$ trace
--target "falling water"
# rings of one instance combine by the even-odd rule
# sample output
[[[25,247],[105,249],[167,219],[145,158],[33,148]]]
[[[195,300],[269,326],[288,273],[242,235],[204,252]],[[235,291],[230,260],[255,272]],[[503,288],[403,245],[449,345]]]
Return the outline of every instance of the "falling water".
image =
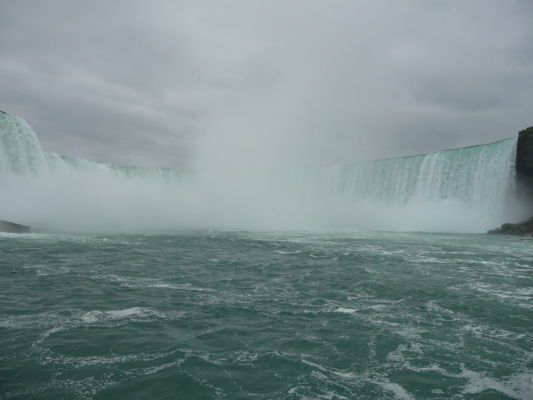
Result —
[[[0,117],[0,174],[35,175],[45,175],[68,172],[96,172],[123,177],[142,177],[147,178],[152,177],[177,178],[187,173],[187,171],[172,169],[116,165],[93,162],[83,159],[60,155],[43,150],[37,136],[26,121],[19,117],[1,112]]]
[[[24,223],[40,222],[48,228],[65,229],[75,221],[76,226],[99,230],[104,226],[113,226],[120,231],[133,224],[136,230],[151,228],[215,227],[264,229],[351,228],[369,229],[479,232],[519,217],[515,193],[515,167],[516,139],[512,138],[489,144],[442,151],[424,155],[387,159],[355,164],[311,167],[276,175],[271,179],[254,179],[252,173],[238,179],[225,176],[207,177],[199,173],[161,168],[148,168],[110,165],[59,155],[43,150],[36,135],[23,119],[0,112],[0,178],[5,193],[0,199],[1,218],[12,218]]]
[[[357,164],[320,167],[313,171],[315,183],[326,193],[348,199],[355,203],[366,200],[385,205],[405,205],[412,201],[420,201],[439,202],[447,200],[456,200],[472,206],[496,210],[504,209],[509,198],[514,191],[515,173],[516,137],[485,145],[474,146],[442,151],[424,155],[386,159]]]

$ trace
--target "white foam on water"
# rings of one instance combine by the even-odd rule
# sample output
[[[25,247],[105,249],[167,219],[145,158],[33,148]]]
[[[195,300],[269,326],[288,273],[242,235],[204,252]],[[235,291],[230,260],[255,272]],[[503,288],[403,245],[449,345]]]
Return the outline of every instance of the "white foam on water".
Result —
[[[121,364],[135,361],[140,362],[153,362],[173,355],[179,351],[174,350],[169,352],[145,353],[138,353],[121,355],[103,356],[74,357],[62,356],[58,356],[58,361],[63,365],[69,368],[83,368],[88,366]]]
[[[339,313],[352,314],[358,313],[357,312],[358,310],[354,308],[350,308],[340,307],[335,310],[335,311]]]
[[[374,375],[370,376],[366,373],[362,374],[358,374],[350,372],[332,371],[334,375],[335,375],[345,380],[359,384],[363,382],[371,383],[380,387],[385,391],[391,393],[395,399],[402,400],[413,400],[414,398],[404,387],[397,383],[391,381],[386,377],[381,375],[375,376]]]
[[[96,377],[90,377],[79,380],[68,379],[66,380],[54,380],[48,385],[56,391],[61,388],[62,393],[66,391],[75,394],[76,399],[85,400],[92,400],[98,392],[119,383],[112,378],[112,374],[107,373]]]
[[[300,254],[302,252],[301,250],[291,251],[275,250],[274,252],[281,255],[285,255]]]
[[[213,289],[197,287],[189,283],[184,283],[178,284],[165,282],[158,279],[146,277],[140,277],[122,276],[114,274],[106,274],[104,275],[96,276],[95,279],[101,279],[113,282],[118,282],[122,287],[133,288],[158,288],[175,290],[194,291],[213,291]]]
[[[512,375],[507,381],[503,382],[486,376],[477,372],[466,369],[463,369],[460,376],[469,380],[463,390],[463,394],[476,394],[481,393],[486,390],[493,390],[515,399],[524,400],[529,400],[533,398],[533,370],[526,373],[520,373]]]
[[[392,393],[395,399],[402,400],[412,400],[415,398],[409,394],[401,385],[392,382],[388,380],[383,381],[377,380],[373,380],[372,382],[378,385],[387,391]]]
[[[442,313],[451,315],[455,313],[454,312],[440,305],[434,300],[429,300],[425,305],[427,311],[434,313]]]
[[[165,315],[161,313],[150,308],[138,307],[132,307],[124,309],[119,310],[103,311],[98,311],[98,310],[86,312],[81,318],[84,322],[92,323],[97,322],[117,320],[123,319],[131,317],[138,317],[143,318],[157,316],[155,317],[160,317]]]
[[[470,288],[474,290],[499,300],[503,303],[509,303],[527,309],[533,309],[533,288],[523,288],[507,287],[501,284],[491,284],[479,282],[470,283]]]

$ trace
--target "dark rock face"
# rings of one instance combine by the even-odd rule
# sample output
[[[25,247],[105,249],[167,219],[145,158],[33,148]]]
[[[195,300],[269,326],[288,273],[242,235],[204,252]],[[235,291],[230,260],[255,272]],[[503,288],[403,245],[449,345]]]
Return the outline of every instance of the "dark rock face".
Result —
[[[526,236],[533,237],[533,217],[528,220],[523,222],[514,224],[508,223],[503,224],[500,228],[497,228],[493,230],[488,231],[489,234],[505,234]]]
[[[518,187],[519,191],[529,199],[531,204],[533,205],[533,127],[530,127],[519,132],[517,145],[516,162],[516,174]]]
[[[2,220],[0,220],[0,232],[17,233],[30,233],[31,231],[31,227],[26,225],[23,225],[15,223]]]

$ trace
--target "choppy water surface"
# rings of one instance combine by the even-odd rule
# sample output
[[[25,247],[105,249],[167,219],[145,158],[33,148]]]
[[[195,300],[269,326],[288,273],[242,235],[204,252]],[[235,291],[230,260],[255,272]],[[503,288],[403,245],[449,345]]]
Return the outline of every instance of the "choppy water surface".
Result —
[[[317,233],[224,233],[199,232],[174,235],[138,236],[0,235],[0,399],[457,399],[533,399],[533,240],[481,235]]]

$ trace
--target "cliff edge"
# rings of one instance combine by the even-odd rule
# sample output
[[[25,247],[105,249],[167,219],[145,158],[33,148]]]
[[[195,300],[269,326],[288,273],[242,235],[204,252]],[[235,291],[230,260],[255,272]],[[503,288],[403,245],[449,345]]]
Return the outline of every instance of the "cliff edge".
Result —
[[[7,221],[1,220],[0,221],[0,232],[15,233],[31,233],[31,227],[26,225],[19,224]]]
[[[530,199],[531,204],[533,205],[533,127],[529,127],[519,132],[518,137],[516,159],[516,173],[517,183],[519,186],[519,190]]]

